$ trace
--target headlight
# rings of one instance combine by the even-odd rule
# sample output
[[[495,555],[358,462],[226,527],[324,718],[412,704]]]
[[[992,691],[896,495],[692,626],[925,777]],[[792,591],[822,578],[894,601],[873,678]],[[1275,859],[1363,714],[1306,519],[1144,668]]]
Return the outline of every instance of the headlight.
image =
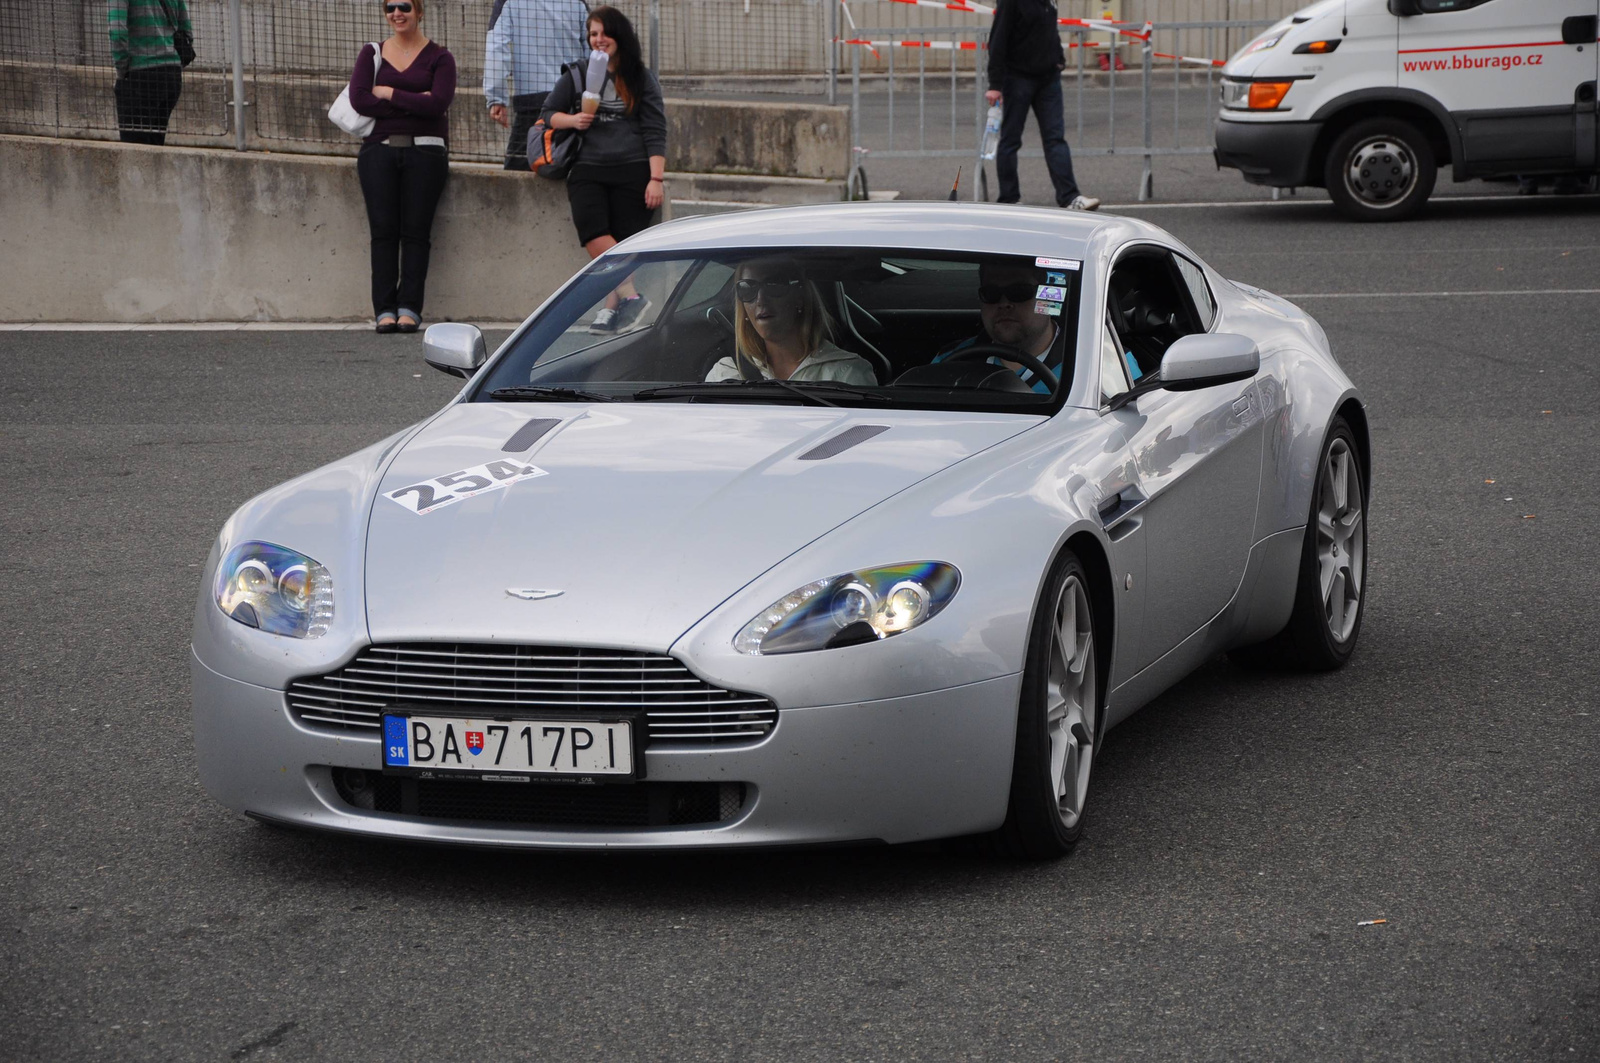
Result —
[[[334,613],[332,579],[327,569],[312,559],[288,549],[264,542],[244,542],[229,551],[217,569],[214,594],[219,608],[237,622],[269,632],[299,638],[318,638],[329,630]]]
[[[956,567],[940,562],[913,562],[853,572],[809,583],[784,596],[747,624],[733,640],[736,651],[750,655],[791,653],[858,644],[887,638],[920,625],[942,610],[959,588],[960,576]]]

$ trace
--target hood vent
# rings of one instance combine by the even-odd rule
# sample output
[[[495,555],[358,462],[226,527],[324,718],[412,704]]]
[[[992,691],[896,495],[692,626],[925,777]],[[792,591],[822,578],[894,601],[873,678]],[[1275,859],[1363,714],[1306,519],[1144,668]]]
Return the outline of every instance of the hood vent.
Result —
[[[560,419],[541,418],[531,420],[515,432],[503,445],[502,450],[506,452],[519,453],[526,451],[551,430],[562,423]]]
[[[888,425],[856,425],[823,442],[800,456],[798,460],[805,461],[822,460],[833,457],[888,430]]]

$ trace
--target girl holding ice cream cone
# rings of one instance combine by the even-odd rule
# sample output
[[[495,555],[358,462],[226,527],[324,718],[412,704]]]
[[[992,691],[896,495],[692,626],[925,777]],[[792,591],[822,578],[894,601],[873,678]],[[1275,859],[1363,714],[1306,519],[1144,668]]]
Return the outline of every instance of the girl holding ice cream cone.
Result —
[[[568,194],[579,239],[592,259],[648,226],[664,199],[666,123],[661,90],[655,75],[643,63],[638,38],[628,19],[614,7],[602,6],[592,10],[587,21],[589,46],[605,57],[603,77],[597,55],[590,84],[580,98],[571,78],[563,75],[545,100],[544,122],[548,128],[583,130],[584,140],[579,157],[567,179]],[[591,325],[593,332],[610,332],[636,321],[647,304],[628,280],[613,291]]]

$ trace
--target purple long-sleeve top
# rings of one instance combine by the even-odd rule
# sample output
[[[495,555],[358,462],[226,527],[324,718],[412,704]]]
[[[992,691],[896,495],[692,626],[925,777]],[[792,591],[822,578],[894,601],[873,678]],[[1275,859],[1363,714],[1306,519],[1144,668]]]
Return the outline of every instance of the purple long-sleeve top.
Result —
[[[369,43],[361,49],[349,82],[349,99],[356,112],[375,119],[375,128],[364,142],[377,142],[392,134],[449,138],[447,112],[453,100],[456,87],[456,65],[449,51],[431,40],[404,71],[399,71],[387,62],[382,63],[373,82],[373,47]],[[372,91],[374,84],[388,86],[394,90],[392,100],[379,99]]]

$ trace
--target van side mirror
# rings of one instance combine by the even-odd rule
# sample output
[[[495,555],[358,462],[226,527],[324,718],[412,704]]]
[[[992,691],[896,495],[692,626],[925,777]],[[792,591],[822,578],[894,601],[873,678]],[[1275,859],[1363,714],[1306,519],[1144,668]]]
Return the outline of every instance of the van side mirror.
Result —
[[[1157,379],[1164,389],[1174,391],[1190,391],[1250,378],[1258,373],[1260,366],[1259,349],[1254,341],[1242,335],[1219,333],[1187,335],[1172,343],[1163,356]]]
[[[1388,0],[1388,9],[1390,13],[1398,17],[1408,17],[1423,14],[1420,4],[1420,0]]]
[[[486,347],[481,331],[475,326],[460,323],[442,322],[430,326],[425,330],[423,343],[425,361],[438,370],[462,378],[470,377],[486,360]]]

